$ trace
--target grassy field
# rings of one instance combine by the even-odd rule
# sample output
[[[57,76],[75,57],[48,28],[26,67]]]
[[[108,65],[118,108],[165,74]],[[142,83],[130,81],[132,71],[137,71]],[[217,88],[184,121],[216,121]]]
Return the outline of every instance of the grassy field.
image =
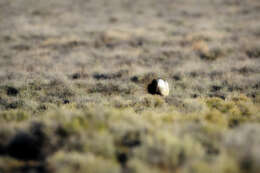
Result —
[[[260,173],[260,0],[97,0],[48,0],[0,0],[0,173],[73,173],[201,173]],[[166,97],[147,93],[147,86],[153,79],[160,78],[168,80],[170,88],[170,95]]]

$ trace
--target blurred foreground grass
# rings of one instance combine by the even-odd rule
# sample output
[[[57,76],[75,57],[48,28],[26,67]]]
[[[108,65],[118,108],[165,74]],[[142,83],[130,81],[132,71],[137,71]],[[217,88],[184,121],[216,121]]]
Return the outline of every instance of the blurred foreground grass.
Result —
[[[34,171],[39,172],[107,172],[134,172],[138,173],[153,172],[196,172],[201,173],[218,172],[232,173],[253,172],[258,173],[260,169],[259,164],[260,128],[259,124],[260,120],[259,102],[241,94],[234,94],[225,100],[215,97],[202,97],[189,99],[185,102],[192,111],[185,111],[178,109],[178,106],[168,106],[167,98],[147,94],[138,99],[127,100],[122,97],[110,98],[108,102],[106,96],[101,96],[101,101],[92,102],[82,105],[80,101],[73,101],[74,94],[64,87],[58,87],[50,88],[41,84],[41,90],[35,86],[29,85],[30,91],[23,87],[18,90],[6,86],[2,87],[1,104],[4,110],[0,112],[0,121],[1,125],[0,132],[1,139],[0,144],[0,171],[13,173]],[[10,104],[15,106],[14,109]]]

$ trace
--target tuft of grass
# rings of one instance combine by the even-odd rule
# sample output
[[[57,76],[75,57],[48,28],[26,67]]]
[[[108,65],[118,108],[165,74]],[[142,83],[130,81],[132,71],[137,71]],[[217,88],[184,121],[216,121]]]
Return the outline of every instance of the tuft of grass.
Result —
[[[101,157],[96,156],[90,153],[84,154],[84,155],[79,153],[73,152],[65,153],[61,151],[56,153],[52,157],[48,159],[48,163],[50,164],[57,173],[66,173],[75,172],[75,171],[80,173],[89,172],[93,172],[100,173],[104,172],[111,173],[119,173],[120,171],[120,167],[116,162],[109,160],[107,160]]]
[[[16,110],[11,110],[0,112],[0,119],[1,119],[0,121],[9,122],[20,122],[28,120],[31,118],[31,114],[22,110],[18,110],[20,109]]]

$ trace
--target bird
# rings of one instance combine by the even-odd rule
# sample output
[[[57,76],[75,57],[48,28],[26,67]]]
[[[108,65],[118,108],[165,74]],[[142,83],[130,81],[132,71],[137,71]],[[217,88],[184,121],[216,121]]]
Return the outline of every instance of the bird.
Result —
[[[167,81],[159,78],[160,79],[153,79],[153,81],[148,85],[148,89],[147,87],[149,93],[152,94],[156,94],[164,96],[168,96],[169,94],[169,85]]]

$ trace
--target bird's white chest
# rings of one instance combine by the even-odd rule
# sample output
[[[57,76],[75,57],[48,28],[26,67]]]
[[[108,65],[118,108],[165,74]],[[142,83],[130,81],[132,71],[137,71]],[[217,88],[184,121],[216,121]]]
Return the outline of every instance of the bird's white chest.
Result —
[[[161,79],[158,79],[157,82],[157,89],[160,94],[164,96],[170,95],[169,94],[169,87],[168,82]]]

